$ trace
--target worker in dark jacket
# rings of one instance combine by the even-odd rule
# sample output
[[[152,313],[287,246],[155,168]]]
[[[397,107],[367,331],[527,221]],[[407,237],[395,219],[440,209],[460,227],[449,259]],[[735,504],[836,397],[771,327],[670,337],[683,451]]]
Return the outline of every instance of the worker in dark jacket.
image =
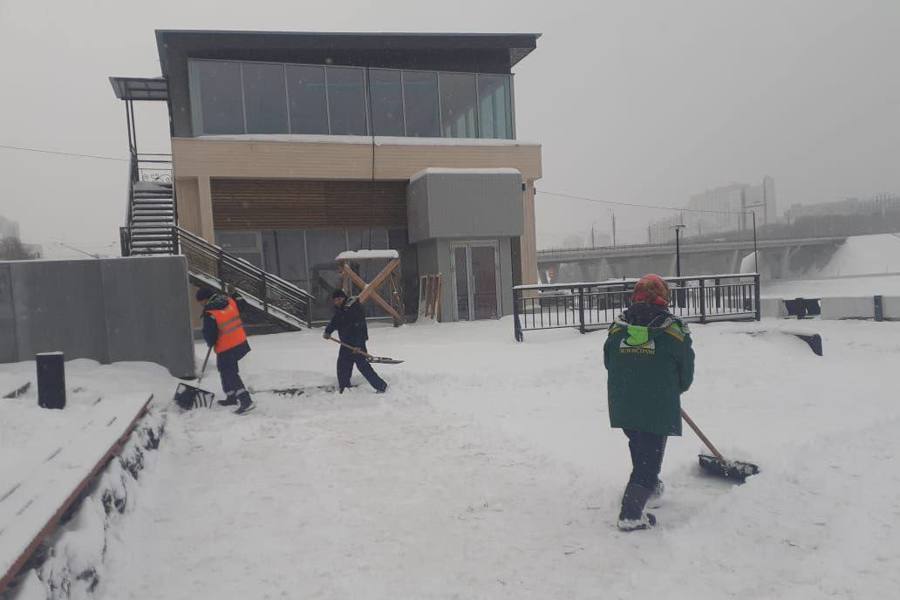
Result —
[[[387,383],[378,376],[363,353],[367,352],[366,343],[368,339],[368,332],[364,310],[356,297],[351,298],[341,289],[337,289],[332,295],[335,310],[334,315],[325,329],[323,337],[328,340],[334,331],[337,331],[341,342],[356,349],[356,350],[341,345],[337,361],[337,375],[340,393],[349,387],[354,365],[378,393],[383,393],[388,388]]]
[[[621,428],[628,437],[633,469],[623,496],[618,526],[623,531],[650,528],[657,522],[653,514],[643,512],[650,496],[662,494],[663,486],[659,478],[667,437],[681,435],[680,397],[692,384],[694,369],[694,355],[689,329],[668,311],[670,292],[667,283],[657,275],[646,275],[635,285],[631,305],[610,328],[604,348],[604,363],[608,373],[608,396],[610,423],[613,428]]]
[[[249,352],[250,348],[240,315],[238,300],[227,295],[214,292],[211,288],[203,287],[196,292],[196,300],[204,304],[203,313],[203,336],[208,346],[213,347],[217,355],[217,367],[219,371],[223,390],[226,394],[226,398],[217,402],[223,406],[238,406],[234,414],[242,415],[254,409],[255,405],[239,374],[238,362]]]

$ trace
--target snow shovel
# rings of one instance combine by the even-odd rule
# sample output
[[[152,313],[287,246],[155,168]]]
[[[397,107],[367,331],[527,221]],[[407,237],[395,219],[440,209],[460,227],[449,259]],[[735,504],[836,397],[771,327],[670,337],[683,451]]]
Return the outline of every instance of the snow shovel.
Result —
[[[184,410],[203,407],[210,408],[213,406],[215,397],[214,393],[182,382],[177,387],[174,398],[175,403]],[[198,387],[203,378],[212,349],[210,346],[205,357],[197,383]]]
[[[759,467],[755,464],[737,461],[726,460],[707,437],[703,433],[686,412],[682,408],[681,416],[714,455],[699,454],[699,467],[711,475],[735,481],[739,483],[744,483],[746,478],[759,473]]]
[[[340,341],[331,337],[326,339],[328,339],[352,351],[357,354],[362,354],[369,363],[384,364],[400,364],[405,361],[386,357],[380,357],[371,355],[358,348]]]

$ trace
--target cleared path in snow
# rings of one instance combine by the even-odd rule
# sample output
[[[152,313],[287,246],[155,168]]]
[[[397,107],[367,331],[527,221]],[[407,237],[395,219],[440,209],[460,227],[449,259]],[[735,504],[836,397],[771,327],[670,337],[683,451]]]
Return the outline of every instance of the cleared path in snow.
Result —
[[[317,391],[290,399],[261,392],[257,412],[240,419],[223,410],[191,412],[171,419],[157,470],[142,481],[142,493],[109,552],[109,566],[99,594],[105,598],[622,598],[641,592],[707,598],[889,597],[900,583],[898,430],[900,409],[887,383],[900,355],[900,326],[892,324],[813,323],[825,336],[826,357],[817,358],[799,341],[772,331],[785,323],[694,326],[698,363],[697,383],[684,404],[725,453],[759,462],[764,473],[738,489],[696,475],[697,441],[689,435],[670,441],[663,477],[669,488],[657,531],[622,535],[612,526],[629,465],[624,435],[608,428],[600,350],[604,334],[547,333],[531,335],[523,346],[512,343],[509,322],[373,330],[372,351],[408,359],[402,367],[380,369],[393,387],[385,397],[360,388],[341,396]],[[242,369],[256,389],[329,382],[334,353],[312,333],[254,338],[254,351]]]

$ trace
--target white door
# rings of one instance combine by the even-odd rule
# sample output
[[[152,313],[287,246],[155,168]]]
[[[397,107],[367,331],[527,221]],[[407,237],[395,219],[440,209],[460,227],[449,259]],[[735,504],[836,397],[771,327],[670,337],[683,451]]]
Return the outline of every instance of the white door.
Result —
[[[453,283],[454,301],[454,315],[457,320],[497,319],[501,315],[500,272],[500,260],[499,243],[495,241],[480,242],[456,242],[451,244],[451,276]]]

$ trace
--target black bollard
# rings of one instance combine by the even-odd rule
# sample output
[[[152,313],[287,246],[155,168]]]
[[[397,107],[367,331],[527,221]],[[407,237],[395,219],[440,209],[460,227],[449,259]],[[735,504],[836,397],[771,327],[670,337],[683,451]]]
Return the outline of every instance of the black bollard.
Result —
[[[64,409],[66,402],[65,377],[64,366],[64,352],[51,352],[49,353],[40,353],[36,355],[38,394],[38,403],[40,407],[51,409]]]

